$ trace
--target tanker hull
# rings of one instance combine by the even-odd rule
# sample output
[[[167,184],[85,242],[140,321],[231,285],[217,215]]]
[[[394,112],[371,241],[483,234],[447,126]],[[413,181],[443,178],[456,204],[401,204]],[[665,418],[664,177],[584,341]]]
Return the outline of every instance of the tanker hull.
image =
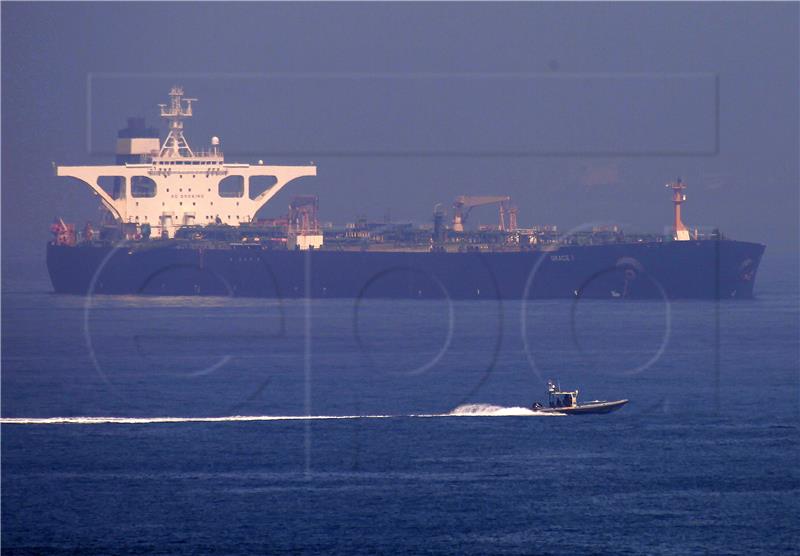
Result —
[[[157,241],[122,244],[117,246],[84,244],[76,246],[47,245],[47,266],[56,293],[85,294],[204,295],[283,298],[311,297],[315,298],[500,299],[554,299],[561,298],[638,299],[727,299],[752,297],[756,274],[765,247],[760,244],[728,240],[705,240],[697,241],[649,242],[563,247],[548,251],[488,252],[404,252],[264,249],[261,245],[197,246]]]

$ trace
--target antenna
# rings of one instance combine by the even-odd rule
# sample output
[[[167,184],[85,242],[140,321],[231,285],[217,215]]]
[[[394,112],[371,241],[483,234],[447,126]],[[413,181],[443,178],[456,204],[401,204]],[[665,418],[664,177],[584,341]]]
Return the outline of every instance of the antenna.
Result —
[[[187,118],[192,116],[192,102],[197,101],[195,98],[183,98],[184,92],[182,87],[178,86],[173,86],[169,93],[170,99],[169,108],[167,104],[159,104],[160,112],[160,116],[169,120],[169,132],[159,154],[160,157],[193,157],[194,154],[183,134],[183,118]]]

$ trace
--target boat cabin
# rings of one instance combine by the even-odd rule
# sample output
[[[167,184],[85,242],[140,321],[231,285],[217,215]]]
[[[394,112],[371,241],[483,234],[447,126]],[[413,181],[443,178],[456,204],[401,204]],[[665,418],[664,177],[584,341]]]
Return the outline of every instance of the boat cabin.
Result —
[[[578,405],[578,390],[572,391],[561,391],[559,386],[553,381],[549,379],[548,384],[548,393],[549,397],[548,404],[550,408],[561,408],[574,407]]]

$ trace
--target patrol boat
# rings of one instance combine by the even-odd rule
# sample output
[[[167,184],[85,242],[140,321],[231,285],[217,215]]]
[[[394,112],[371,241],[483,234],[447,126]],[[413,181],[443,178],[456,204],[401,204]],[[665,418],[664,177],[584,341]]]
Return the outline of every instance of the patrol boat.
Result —
[[[570,391],[562,391],[555,381],[548,379],[548,405],[545,406],[538,402],[534,403],[532,407],[534,411],[546,413],[581,414],[600,414],[609,413],[617,410],[629,402],[625,399],[613,401],[595,400],[582,404],[578,404],[578,390]]]

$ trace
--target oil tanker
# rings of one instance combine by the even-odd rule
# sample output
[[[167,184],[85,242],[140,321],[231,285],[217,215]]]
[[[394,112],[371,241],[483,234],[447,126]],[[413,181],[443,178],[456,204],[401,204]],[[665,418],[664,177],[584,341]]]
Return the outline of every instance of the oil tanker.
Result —
[[[616,227],[597,227],[562,233],[554,226],[519,227],[516,209],[505,196],[458,197],[448,210],[437,204],[430,226],[360,221],[340,227],[319,225],[317,196],[295,196],[284,219],[259,220],[256,213],[292,180],[316,175],[315,165],[287,166],[225,162],[218,138],[212,137],[207,151],[192,150],[183,133],[183,120],[192,116],[193,102],[180,87],[173,87],[168,104],[158,105],[170,128],[162,144],[157,129],[145,127],[143,119],[131,119],[118,136],[116,164],[105,166],[56,166],[56,175],[76,178],[91,187],[106,210],[103,222],[78,229],[58,218],[51,227],[54,238],[47,246],[47,267],[56,293],[82,294],[208,295],[269,297],[510,299],[583,298],[618,299],[723,299],[752,297],[756,275],[765,245],[728,239],[716,229],[706,233],[688,229],[680,219],[686,184],[679,180],[669,184],[675,220],[670,234],[629,234]],[[499,225],[470,229],[467,225],[471,209],[485,204],[499,207]]]

